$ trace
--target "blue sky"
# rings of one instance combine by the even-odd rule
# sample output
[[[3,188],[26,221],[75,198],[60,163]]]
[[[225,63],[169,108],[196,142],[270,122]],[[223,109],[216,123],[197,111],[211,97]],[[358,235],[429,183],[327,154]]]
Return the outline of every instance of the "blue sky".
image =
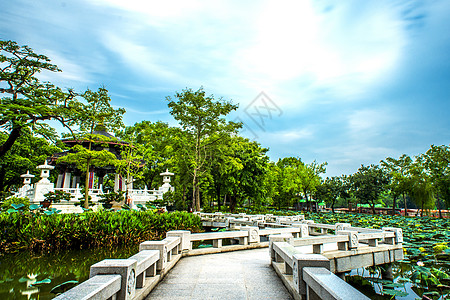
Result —
[[[126,108],[125,122],[129,126],[140,120],[163,121],[176,125],[170,115],[165,98],[187,87],[196,90],[202,85],[207,93],[238,103],[241,108],[229,118],[245,122],[243,135],[256,140],[270,149],[269,155],[275,162],[279,157],[298,156],[306,162],[328,162],[327,176],[355,173],[361,164],[377,164],[386,157],[398,157],[404,153],[413,156],[426,151],[431,144],[440,145],[450,143],[450,0],[407,1],[360,0],[348,1],[218,1],[84,0],[65,1],[35,0],[5,0],[0,2],[0,39],[14,40],[50,57],[64,72],[53,74],[42,74],[40,78],[81,92],[88,88],[96,90],[102,84],[109,90],[114,105]]]

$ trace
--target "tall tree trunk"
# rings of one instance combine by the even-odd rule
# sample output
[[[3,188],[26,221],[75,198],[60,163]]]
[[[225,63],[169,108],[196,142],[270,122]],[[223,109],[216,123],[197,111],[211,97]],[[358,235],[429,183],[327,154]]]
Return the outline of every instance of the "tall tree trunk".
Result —
[[[0,199],[2,195],[8,191],[4,188],[6,187],[5,180],[5,174],[6,176],[4,168],[1,168],[0,171]]]
[[[303,192],[305,196],[307,211],[311,211],[311,207],[310,202],[308,197],[307,192],[305,189]]]
[[[236,207],[237,201],[236,202],[236,197],[235,195],[231,195],[229,196],[230,202],[230,210],[233,214],[234,212]]]
[[[194,169],[193,179],[193,183],[192,200],[192,209],[193,211],[197,211],[196,198],[197,181],[196,172],[198,170]]]
[[[200,211],[201,207],[200,196],[200,190],[197,182],[196,197],[197,208],[196,206],[197,211]]]
[[[396,199],[397,197],[394,196],[393,199],[392,214],[393,215],[395,215]]]
[[[402,195],[404,203],[404,216],[407,216],[407,203],[405,194],[403,193]]]
[[[424,201],[422,201],[421,204],[421,217],[423,217],[424,207]]]
[[[12,147],[15,142],[20,136],[22,127],[18,126],[20,127],[13,127],[12,131],[10,132],[7,140],[1,145],[0,146],[0,157],[4,156]]]
[[[83,205],[85,209],[88,209],[89,207],[88,201],[89,197],[89,188],[90,170],[90,159],[88,159],[87,162],[86,178],[85,181],[85,194],[84,205]]]
[[[89,208],[88,202],[89,196],[89,187],[90,169],[91,160],[90,157],[87,161],[86,179],[85,182],[85,195],[84,208],[87,209]],[[92,143],[90,140],[89,143],[88,150],[91,151],[92,147]],[[94,129],[91,129],[91,135],[93,130]]]
[[[221,191],[220,187],[220,184],[216,186],[216,193],[218,205],[218,211],[222,210],[221,209],[221,205],[220,201],[221,196],[220,189]]]
[[[439,218],[443,219],[441,218],[443,218],[442,215],[441,206],[440,201],[439,194],[437,194],[437,202],[439,213]]]

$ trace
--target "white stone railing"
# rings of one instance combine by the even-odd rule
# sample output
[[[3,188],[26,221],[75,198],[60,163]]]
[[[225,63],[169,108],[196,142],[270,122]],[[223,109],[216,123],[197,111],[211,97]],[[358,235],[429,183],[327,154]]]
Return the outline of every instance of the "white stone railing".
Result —
[[[98,299],[113,299],[121,289],[121,275],[97,275],[90,278],[86,281],[81,284],[54,298],[54,299],[63,300],[75,299],[79,300]]]
[[[306,300],[315,299],[333,299],[340,300],[344,299],[353,300],[361,300],[370,299],[337,276],[325,268],[309,267],[303,267],[303,281],[305,282],[306,294]]]
[[[402,246],[403,238],[401,229],[397,228],[370,229],[353,227],[345,223],[339,223],[334,225],[320,224],[315,224],[311,222],[300,223],[300,239],[289,234],[271,235],[269,249],[272,260],[272,265],[291,293],[297,293],[300,298],[304,299],[309,294],[321,297],[312,299],[369,299],[349,286],[333,273],[342,274],[351,270],[364,267],[388,264],[404,259]],[[303,267],[314,267],[314,270],[310,270],[306,276]],[[342,293],[333,291],[332,287],[342,287]],[[334,236],[326,233],[330,230],[335,232]],[[322,235],[316,235],[320,234],[317,230],[321,231]]]
[[[54,191],[62,191],[71,194],[72,201],[74,201],[78,202],[79,198],[83,197],[83,193],[84,189],[77,187],[75,188],[54,188]],[[89,196],[91,196],[91,198],[92,202],[96,202],[100,201],[99,196],[103,194],[103,192],[101,188],[97,188],[99,189],[89,189]]]
[[[132,299],[142,299],[147,296],[150,292],[163,277],[176,263],[181,257],[181,253],[183,249],[183,239],[191,233],[188,231],[172,231],[167,233],[167,237],[161,241],[148,241],[140,244],[140,251],[136,254],[127,259],[106,259],[95,264],[90,267],[90,279],[84,282],[53,299],[59,300],[78,299],[123,299],[127,300]]]
[[[148,201],[152,201],[163,198],[163,192],[159,190],[149,190],[143,189],[145,190],[130,189],[128,193],[131,198],[132,198],[134,202],[139,202],[137,203],[144,202],[140,204],[142,204]]]
[[[22,198],[26,198],[33,199],[35,194],[34,189],[29,189],[24,191],[22,190],[16,193],[12,196],[11,196],[6,199],[13,197]]]
[[[292,224],[304,220],[304,215],[288,216],[275,216],[271,214],[263,215],[248,215],[244,213],[235,214],[218,212],[214,213],[207,213],[195,212],[201,218],[203,226],[208,227],[218,227],[235,229],[241,226],[254,226],[262,228],[268,227],[275,228],[291,227]]]
[[[330,260],[324,256],[317,254],[306,254],[297,248],[286,242],[273,242],[272,251],[273,266],[285,285],[293,295],[297,295],[296,299],[356,299],[360,300],[369,299],[360,292],[349,285],[342,279],[330,272]],[[316,274],[328,275],[326,280]]]
[[[342,272],[361,267],[390,263],[403,258],[401,229],[395,228],[385,228],[381,230],[370,230],[352,227],[348,224],[338,224],[332,225],[316,224],[311,221],[295,221],[289,228],[261,228],[254,226],[243,226],[238,230],[219,232],[197,233],[181,230],[167,232],[166,238],[160,241],[147,241],[140,244],[139,252],[127,259],[107,259],[91,266],[90,279],[54,299],[143,299],[178,261],[181,257],[186,256],[256,248],[268,246],[273,266],[291,294],[299,296],[307,293],[321,295],[335,295],[326,284],[342,288],[355,299],[364,299],[343,281],[328,271],[335,272]],[[193,249],[193,242],[212,241],[212,248]],[[335,230],[335,235],[326,234],[324,230],[322,235],[310,237],[310,232],[317,234],[317,229]],[[222,242],[227,239],[234,241],[232,245],[226,246]],[[338,294],[324,299],[339,299]],[[305,251],[304,247],[312,247],[312,251]],[[311,270],[305,267],[321,268]],[[346,261],[352,262],[345,266]]]

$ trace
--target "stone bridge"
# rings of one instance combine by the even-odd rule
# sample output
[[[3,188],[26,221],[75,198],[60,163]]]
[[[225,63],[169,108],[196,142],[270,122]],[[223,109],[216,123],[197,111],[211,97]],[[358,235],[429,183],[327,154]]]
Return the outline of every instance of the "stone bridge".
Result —
[[[217,214],[199,214],[204,226],[227,227],[227,231],[200,233],[192,233],[188,231],[170,231],[163,241],[148,241],[141,243],[139,252],[128,259],[106,259],[91,266],[89,279],[54,299],[320,299],[369,299],[342,280],[344,274],[350,270],[369,266],[384,265],[386,271],[381,275],[386,279],[392,279],[391,263],[403,259],[402,239],[402,230],[397,228],[384,228],[380,230],[354,227],[347,223],[327,224],[317,224],[309,220],[304,220],[303,216],[284,217],[269,215],[227,215]]]

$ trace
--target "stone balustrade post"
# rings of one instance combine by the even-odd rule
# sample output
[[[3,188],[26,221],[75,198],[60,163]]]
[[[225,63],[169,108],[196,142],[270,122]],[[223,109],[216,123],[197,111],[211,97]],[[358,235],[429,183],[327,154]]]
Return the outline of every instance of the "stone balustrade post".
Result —
[[[259,231],[259,227],[245,227],[241,229],[244,230],[248,231],[249,234],[248,241],[250,244],[253,243],[258,243],[260,242]]]
[[[335,226],[335,231],[336,235],[338,231],[346,230],[345,229],[345,228],[350,227],[351,227],[351,224],[349,223],[336,223]]]
[[[336,231],[336,234],[341,235],[348,235],[349,237],[348,245],[346,242],[343,243],[347,244],[347,247],[345,247],[342,243],[338,243],[338,249],[341,250],[346,250],[351,249],[358,248],[359,244],[358,232],[354,231],[344,230],[339,230],[341,231]],[[343,249],[346,248],[348,247],[348,249]]]
[[[310,236],[309,235],[309,228],[308,224],[306,224],[298,222],[294,222],[292,225],[292,227],[300,228],[300,232],[298,233],[298,237],[302,238]]]
[[[330,271],[331,262],[324,256],[319,254],[293,254],[293,268],[292,266],[294,286],[297,292],[303,297],[306,295],[307,291],[306,283],[303,280],[303,267],[312,267],[325,268]]]
[[[273,249],[273,243],[276,242],[286,242],[290,244],[292,244],[293,240],[293,238],[292,234],[289,233],[287,234],[269,235],[269,251],[272,262],[276,260],[276,254],[274,250]]]
[[[395,236],[392,240],[392,238],[385,238],[383,242],[387,244],[402,244],[403,242],[403,237],[402,230],[401,228],[387,227],[383,227],[382,230],[385,231],[395,232]]]
[[[191,245],[192,245],[190,240],[191,234],[191,232],[187,230],[172,230],[174,231],[169,231],[166,233],[166,237],[179,237],[181,241],[180,244],[180,251],[182,252],[187,251],[192,249]]]
[[[95,264],[90,267],[90,279],[96,275],[101,275],[116,274],[121,275],[121,288],[117,295],[117,300],[125,300],[132,299],[135,295],[136,275],[136,271],[137,261],[134,259],[106,259]]]
[[[167,263],[167,254],[168,256],[166,242],[164,241],[144,241],[146,242],[142,242],[139,246],[139,251],[146,250],[159,250],[160,254],[159,259],[156,266],[158,271],[164,270]]]

